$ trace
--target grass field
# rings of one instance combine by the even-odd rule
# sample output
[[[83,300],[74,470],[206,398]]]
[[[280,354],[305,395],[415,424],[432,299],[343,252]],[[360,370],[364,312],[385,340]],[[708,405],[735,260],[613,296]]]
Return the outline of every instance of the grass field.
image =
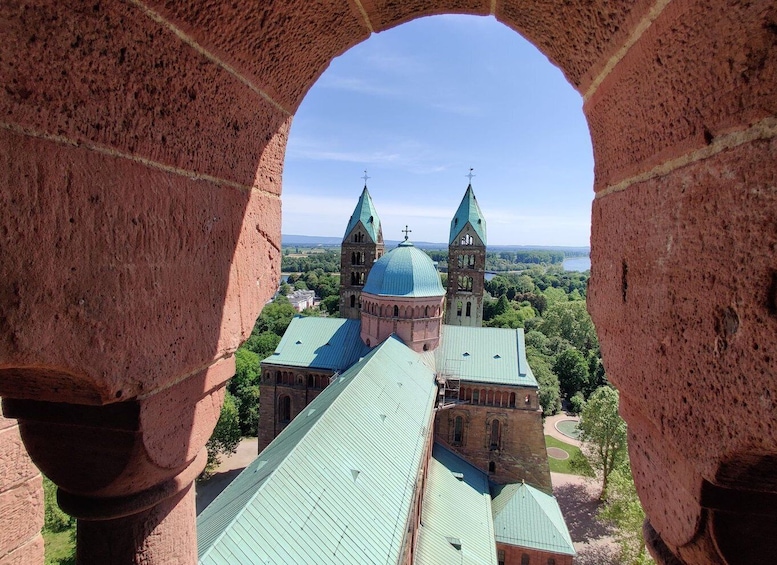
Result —
[[[75,565],[75,540],[73,535],[74,529],[61,532],[56,532],[43,531],[42,534],[44,539],[45,549],[45,565]]]
[[[548,457],[549,464],[551,472],[581,475],[583,474],[571,468],[571,462],[577,459],[584,458],[579,448],[563,442],[546,434],[545,438],[546,447],[555,447],[561,449],[569,454],[569,458],[564,460],[560,460]]]

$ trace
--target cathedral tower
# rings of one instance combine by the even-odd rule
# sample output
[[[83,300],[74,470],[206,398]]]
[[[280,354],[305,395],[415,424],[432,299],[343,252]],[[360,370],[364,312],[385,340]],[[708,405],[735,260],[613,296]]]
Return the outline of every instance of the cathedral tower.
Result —
[[[347,226],[341,247],[340,290],[339,312],[341,317],[355,319],[360,319],[361,291],[366,281],[367,276],[374,262],[383,255],[384,245],[381,224],[373,203],[367,188],[365,179],[365,186]]]
[[[448,265],[445,323],[451,325],[477,327],[482,326],[486,246],[486,223],[475,197],[470,183],[451,223],[449,242]]]

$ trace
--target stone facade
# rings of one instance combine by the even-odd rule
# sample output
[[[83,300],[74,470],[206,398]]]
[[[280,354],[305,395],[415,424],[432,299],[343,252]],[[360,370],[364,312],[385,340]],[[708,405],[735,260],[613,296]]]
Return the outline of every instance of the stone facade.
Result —
[[[536,389],[518,387],[477,385],[470,383],[462,383],[459,395],[460,402],[437,412],[435,423],[435,437],[482,470],[490,475],[493,481],[500,484],[523,481],[548,493],[552,491],[542,424],[542,413],[538,404]]]
[[[573,556],[569,555],[541,551],[497,542],[497,547],[498,565],[573,565]]]
[[[448,268],[445,323],[451,325],[482,327],[486,247],[472,227],[468,224],[448,247]]]
[[[384,254],[384,244],[381,236],[377,242],[372,240],[360,221],[345,237],[341,245],[340,294],[340,317],[355,319],[360,318],[362,304],[361,291],[366,281],[367,276],[375,261]]]
[[[361,340],[369,346],[375,346],[394,334],[401,338],[407,346],[418,352],[435,349],[439,343],[442,314],[442,297],[410,298],[376,296],[365,292],[362,296],[361,331]]]
[[[258,452],[262,451],[278,435],[283,431],[288,423],[302,411],[329,384],[334,372],[303,368],[294,368],[263,363],[260,385],[258,443]]]

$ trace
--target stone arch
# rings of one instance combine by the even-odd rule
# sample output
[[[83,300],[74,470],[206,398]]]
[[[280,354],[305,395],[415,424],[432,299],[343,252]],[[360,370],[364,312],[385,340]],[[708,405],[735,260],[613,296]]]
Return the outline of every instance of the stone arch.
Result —
[[[0,386],[6,410],[23,422],[33,414],[15,400],[48,401],[78,410],[142,397],[145,406],[166,394],[179,399],[194,398],[177,423],[184,437],[177,452],[161,424],[157,439],[168,447],[166,466],[149,480],[161,484],[194,459],[216,421],[212,411],[193,409],[220,401],[219,386],[232,375],[223,360],[248,336],[261,307],[275,289],[280,248],[279,202],[283,152],[290,120],[308,88],[332,58],[371,34],[418,17],[453,11],[494,16],[538,45],[582,95],[593,141],[596,166],[589,307],[596,322],[609,376],[622,392],[620,409],[630,423],[632,464],[639,485],[664,485],[681,499],[658,492],[646,502],[655,549],[701,562],[714,562],[715,529],[702,527],[701,477],[714,478],[730,454],[749,444],[758,455],[776,455],[773,364],[777,357],[773,221],[775,136],[774,8],[768,0],[650,3],[477,1],[431,0],[409,3],[331,1],[325,11],[298,0],[251,11],[248,3],[221,3],[206,18],[195,2],[102,5],[99,17],[79,9],[31,0],[25,20],[12,10],[2,60],[29,62],[24,69],[3,67],[2,107],[6,110],[0,140],[10,174],[0,177],[0,194],[19,197],[0,201],[6,237],[1,269],[8,289],[0,355],[4,368]],[[48,442],[68,442],[53,423],[27,444],[40,467],[78,464],[57,462]],[[59,211],[94,207],[99,221],[73,215],[71,247],[52,252],[58,232]],[[136,304],[98,292],[73,300],[79,289],[122,288],[130,295],[149,281],[160,283],[155,294]],[[155,533],[164,544],[195,545],[193,525],[171,532],[162,523]],[[165,215],[162,210],[176,210],[171,220],[150,240],[134,229]],[[131,370],[115,370],[130,343],[145,354]],[[730,398],[725,417],[707,412],[721,389]],[[200,314],[195,321],[172,328],[184,303]],[[770,492],[775,476],[770,472],[747,486],[754,492]],[[658,382],[685,395],[644,395],[645,387]],[[25,77],[64,76],[63,69],[73,76],[54,87]],[[182,391],[201,381],[214,384],[197,398]],[[25,214],[45,194],[53,205]],[[100,96],[82,97],[83,86],[99,88]],[[73,41],[74,36],[96,38],[98,46]],[[756,538],[747,544],[756,555],[764,543]],[[210,288],[189,291],[207,275]],[[192,367],[207,367],[208,376],[190,375]],[[46,340],[26,340],[43,328]],[[140,105],[125,91],[128,84],[142,101]],[[135,270],[117,271],[116,259]],[[50,277],[35,276],[43,263]],[[87,535],[78,543],[97,547]],[[705,373],[685,382],[702,365]],[[220,216],[210,213],[218,197]],[[159,257],[151,269],[144,257]],[[221,331],[236,319],[240,327]],[[747,513],[746,503],[731,515]],[[178,340],[185,345],[169,356]]]

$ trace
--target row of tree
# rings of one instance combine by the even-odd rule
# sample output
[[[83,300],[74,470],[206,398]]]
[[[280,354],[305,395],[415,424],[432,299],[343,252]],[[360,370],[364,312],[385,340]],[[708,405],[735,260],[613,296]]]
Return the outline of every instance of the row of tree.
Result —
[[[511,273],[497,276],[486,282],[485,287],[489,295],[484,301],[484,326],[495,327],[524,328],[528,361],[540,385],[540,401],[547,415],[555,414],[560,409],[563,398],[570,401],[574,410],[579,411],[582,401],[607,381],[601,361],[598,340],[584,300],[589,273],[566,272],[559,267],[534,267],[519,274]]]

